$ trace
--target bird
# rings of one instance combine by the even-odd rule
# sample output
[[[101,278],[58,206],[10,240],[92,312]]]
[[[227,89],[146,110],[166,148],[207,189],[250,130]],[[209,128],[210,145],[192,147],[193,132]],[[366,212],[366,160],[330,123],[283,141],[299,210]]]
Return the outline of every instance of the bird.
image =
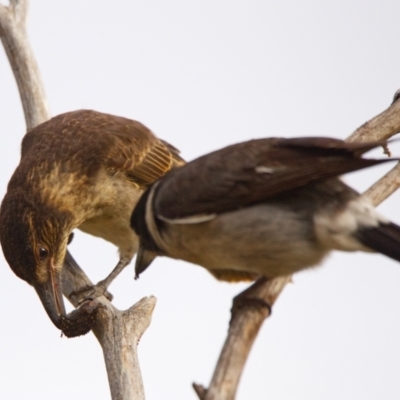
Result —
[[[130,263],[138,247],[138,239],[130,227],[130,217],[135,204],[146,187],[170,169],[183,165],[184,161],[175,147],[158,138],[145,126],[139,122],[122,117],[89,110],[78,110],[59,115],[39,125],[26,133],[22,141],[20,162],[8,184],[7,191],[0,207],[0,241],[4,256],[14,273],[35,289],[50,319],[57,328],[62,329],[62,322],[66,315],[63,301],[61,275],[68,244],[72,239],[72,232],[75,228],[113,243],[119,249],[119,261],[108,277],[90,289],[86,294],[91,298],[101,295],[124,267]]]
[[[342,181],[339,175],[394,160],[364,158],[363,154],[376,147],[385,145],[385,142],[349,143],[338,139],[323,137],[304,137],[300,138],[271,138],[257,139],[229,146],[198,158],[177,169],[170,171],[150,186],[142,196],[132,214],[131,225],[140,239],[135,268],[137,278],[158,255],[186,261],[204,267],[219,280],[231,282],[248,281],[288,275],[319,264],[331,250],[379,252],[400,262],[400,227],[378,213],[370,201]]]

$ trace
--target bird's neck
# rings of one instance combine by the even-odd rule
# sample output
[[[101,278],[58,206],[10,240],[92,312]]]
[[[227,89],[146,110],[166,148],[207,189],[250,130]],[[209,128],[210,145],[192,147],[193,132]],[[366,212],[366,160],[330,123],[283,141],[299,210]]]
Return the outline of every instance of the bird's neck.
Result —
[[[66,215],[69,215],[68,219],[70,227],[73,229],[80,225],[85,220],[96,217],[99,212],[96,206],[96,197],[93,186],[89,184],[88,177],[70,171],[66,172],[56,167],[49,172],[45,173],[38,179],[31,180],[31,192],[38,198],[39,202]]]

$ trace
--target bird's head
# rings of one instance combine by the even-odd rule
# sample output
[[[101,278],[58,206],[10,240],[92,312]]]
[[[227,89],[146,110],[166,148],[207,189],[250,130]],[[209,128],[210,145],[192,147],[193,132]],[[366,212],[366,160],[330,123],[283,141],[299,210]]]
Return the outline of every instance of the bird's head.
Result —
[[[41,300],[46,311],[55,326],[60,328],[60,317],[66,314],[62,295],[61,276],[62,268],[71,232],[69,214],[52,208],[47,205],[29,198],[22,189],[18,189],[5,196],[0,209],[0,241],[5,258],[16,275],[34,287]]]

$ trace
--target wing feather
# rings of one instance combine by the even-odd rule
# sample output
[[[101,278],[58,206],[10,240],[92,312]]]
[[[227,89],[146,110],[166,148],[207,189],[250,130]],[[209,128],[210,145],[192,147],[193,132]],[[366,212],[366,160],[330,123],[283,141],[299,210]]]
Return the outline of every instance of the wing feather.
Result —
[[[177,165],[177,161],[169,150],[161,141],[157,141],[149,148],[140,162],[126,169],[126,174],[129,179],[142,186],[147,186],[149,185],[162,176],[173,167]]]
[[[59,160],[69,160],[60,165],[64,172],[81,174],[90,179],[98,174],[102,169],[106,169],[111,175],[120,172],[126,175],[127,179],[140,186],[146,187],[162,176],[173,167],[184,165],[184,161],[179,155],[179,151],[171,145],[159,139],[145,126],[140,122],[117,116],[89,110],[79,110],[59,115],[29,131],[23,139],[21,151],[21,162],[19,169],[29,169],[34,158],[34,165],[41,165],[41,171],[52,170]],[[11,184],[18,186],[22,182],[14,180]],[[21,178],[28,174],[19,174]]]
[[[293,139],[271,138],[254,140],[230,146],[197,159],[178,169],[172,171],[157,185],[154,205],[156,215],[163,220],[180,220],[197,215],[211,215],[236,209],[261,202],[278,195],[318,181],[388,161],[389,159],[378,160],[360,158],[363,153],[384,143],[380,142],[366,143],[347,143],[340,140],[328,138],[301,138]]]

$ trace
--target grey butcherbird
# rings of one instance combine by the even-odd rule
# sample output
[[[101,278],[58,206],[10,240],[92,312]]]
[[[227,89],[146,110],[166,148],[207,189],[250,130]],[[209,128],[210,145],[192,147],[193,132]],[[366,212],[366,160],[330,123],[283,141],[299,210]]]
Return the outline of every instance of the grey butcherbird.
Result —
[[[386,162],[390,159],[362,159],[363,153],[384,143],[381,142],[361,143],[351,143],[329,138],[310,137],[289,139],[275,138],[254,140],[230,146],[196,159],[179,169],[173,170],[149,187],[138,203],[132,215],[131,224],[140,239],[136,265],[137,276],[146,269],[153,259],[158,255],[181,259],[204,267],[219,279],[231,281],[251,280],[259,276],[270,278],[293,273],[320,263],[331,250],[356,251],[378,251],[400,262],[400,228],[377,213],[370,202],[340,180],[338,175]]]
[[[13,271],[35,288],[51,321],[62,330],[65,313],[61,283],[62,267],[72,230],[76,228],[109,241],[119,248],[120,260],[110,275],[86,294],[91,298],[102,294],[114,278],[131,260],[138,248],[138,241],[129,224],[132,209],[145,188],[173,167],[182,165],[183,161],[174,147],[159,139],[141,123],[125,118],[88,110],[80,110],[57,116],[26,133],[22,143],[20,163],[10,180],[0,211],[0,239],[4,255]]]

